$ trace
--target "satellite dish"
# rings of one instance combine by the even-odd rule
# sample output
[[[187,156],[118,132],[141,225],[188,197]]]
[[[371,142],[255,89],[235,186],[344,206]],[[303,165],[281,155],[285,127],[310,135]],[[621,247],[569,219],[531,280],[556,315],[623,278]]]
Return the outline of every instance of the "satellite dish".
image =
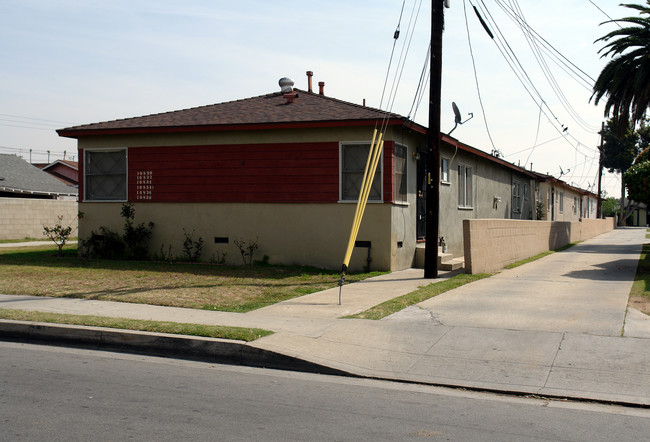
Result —
[[[455,123],[457,124],[461,122],[462,120],[462,118],[458,107],[455,102],[452,102],[452,107],[455,117]]]
[[[458,107],[455,102],[452,102],[452,107],[455,117],[454,119],[455,123],[454,127],[452,129],[447,135],[449,135],[455,130],[458,125],[459,124],[463,124],[472,118],[473,118],[473,113],[469,113],[469,118],[468,118],[464,121],[462,121],[461,113],[460,112]]]

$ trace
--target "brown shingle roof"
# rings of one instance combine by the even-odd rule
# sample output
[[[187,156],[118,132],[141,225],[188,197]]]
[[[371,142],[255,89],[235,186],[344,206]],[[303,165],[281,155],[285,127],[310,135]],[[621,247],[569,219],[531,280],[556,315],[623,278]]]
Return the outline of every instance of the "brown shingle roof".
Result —
[[[244,99],[171,112],[71,127],[58,130],[59,135],[75,138],[79,136],[109,133],[192,130],[217,130],[224,127],[234,129],[238,126],[265,125],[306,124],[328,123],[336,125],[347,123],[365,123],[370,124],[387,116],[384,111],[347,102],[322,95],[294,89],[297,96],[290,104],[281,92]],[[388,117],[394,124],[405,122],[407,118],[389,112]]]

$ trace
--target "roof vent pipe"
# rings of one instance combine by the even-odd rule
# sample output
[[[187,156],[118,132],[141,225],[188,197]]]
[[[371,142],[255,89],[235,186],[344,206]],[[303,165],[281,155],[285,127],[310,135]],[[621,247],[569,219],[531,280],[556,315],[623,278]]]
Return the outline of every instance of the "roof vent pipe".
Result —
[[[319,93],[320,95],[324,95],[324,90],[325,82],[322,81],[318,83],[319,89]]]
[[[307,71],[306,73],[308,80],[308,92],[312,93],[313,91],[312,82],[313,72],[311,71]]]
[[[284,77],[279,80],[279,85],[281,88],[281,92],[285,94],[287,93],[291,93],[293,91],[293,87],[294,83],[293,80],[287,77]]]

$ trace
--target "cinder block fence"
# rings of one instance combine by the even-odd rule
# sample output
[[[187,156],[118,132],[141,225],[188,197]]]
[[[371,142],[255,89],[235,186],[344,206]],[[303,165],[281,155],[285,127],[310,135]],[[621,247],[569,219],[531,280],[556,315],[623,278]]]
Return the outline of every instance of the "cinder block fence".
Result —
[[[77,236],[78,210],[77,200],[69,200],[37,199],[19,198],[0,198],[0,240],[7,240],[29,238],[43,238],[43,226],[54,226],[58,220],[58,216],[63,216],[62,224],[66,226],[71,225],[73,229],[72,236]]]
[[[572,242],[583,241],[614,229],[615,223],[614,217],[604,219],[584,219],[578,222],[510,220],[486,219],[464,220],[463,226],[465,269],[467,273],[491,273],[502,269],[507,265],[549,250],[557,249]]]

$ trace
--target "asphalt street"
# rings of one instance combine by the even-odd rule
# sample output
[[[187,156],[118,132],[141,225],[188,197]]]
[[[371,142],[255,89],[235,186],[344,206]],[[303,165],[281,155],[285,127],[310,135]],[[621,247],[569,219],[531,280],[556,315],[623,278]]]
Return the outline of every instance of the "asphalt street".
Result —
[[[2,425],[2,440],[66,440],[227,440],[231,441],[346,440],[421,440],[425,439],[500,441],[554,440],[575,441],[615,440],[624,441],[645,440],[650,422],[650,410],[567,401],[552,401],[536,398],[519,398],[409,384],[222,365],[97,351],[0,342],[0,373],[0,421]]]

